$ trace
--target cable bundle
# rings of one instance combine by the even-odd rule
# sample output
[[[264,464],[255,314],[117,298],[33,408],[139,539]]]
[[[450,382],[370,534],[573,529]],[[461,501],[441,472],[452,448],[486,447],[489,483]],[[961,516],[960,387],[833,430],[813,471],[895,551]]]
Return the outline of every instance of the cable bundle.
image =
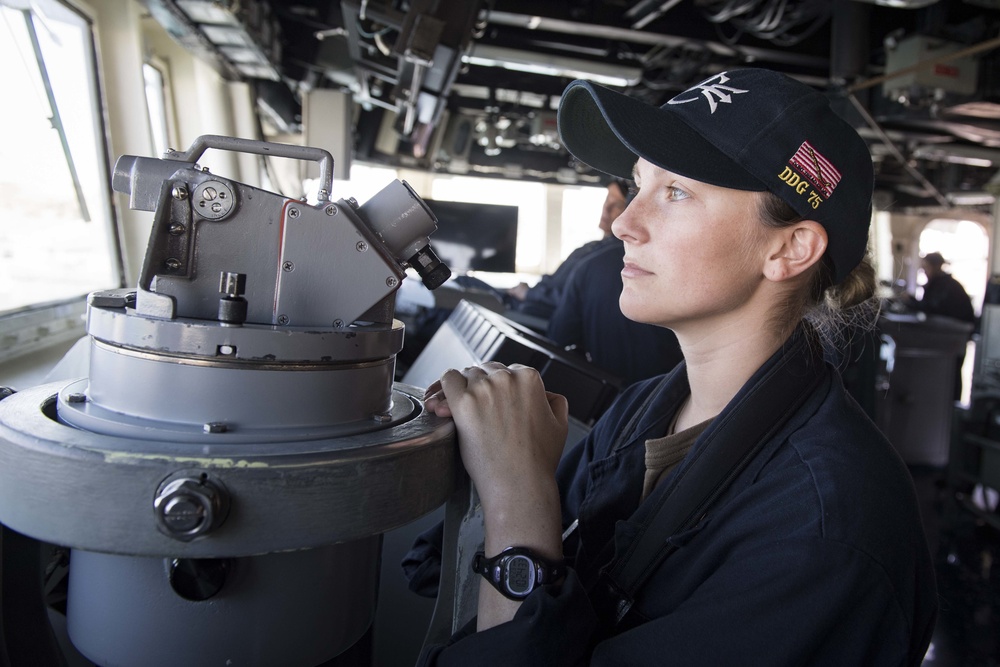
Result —
[[[701,8],[707,20],[715,24],[721,39],[732,46],[745,34],[770,41],[779,46],[794,46],[810,36],[829,19],[832,4],[827,0],[696,0],[695,4]],[[729,36],[725,35],[720,27],[724,23],[731,23],[736,29],[736,34]]]

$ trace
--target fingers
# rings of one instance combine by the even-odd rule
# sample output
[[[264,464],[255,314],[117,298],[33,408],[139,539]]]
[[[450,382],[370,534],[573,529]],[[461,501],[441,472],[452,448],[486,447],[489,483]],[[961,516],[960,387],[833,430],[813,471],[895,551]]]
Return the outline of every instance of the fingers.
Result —
[[[546,391],[546,398],[550,408],[560,424],[568,424],[568,401],[565,396],[558,394]]]
[[[440,417],[451,417],[452,414],[440,381],[439,379],[430,384],[426,389],[423,397],[425,409]]]
[[[427,387],[424,393],[424,397],[425,399],[441,391],[441,385],[439,380],[436,380]]]
[[[439,392],[428,397],[425,397],[424,404],[425,409],[439,417],[452,417],[451,408],[443,394]]]
[[[490,361],[478,366],[470,366],[461,370],[449,369],[436,381],[429,385],[424,394],[425,408],[439,416],[454,417],[453,407],[465,414],[466,408],[462,407],[468,399],[475,397],[477,402],[485,405],[494,403],[494,399],[507,406],[515,395],[523,397],[534,395],[537,402],[539,393],[545,396],[552,414],[561,425],[567,423],[568,407],[564,397],[546,392],[540,375],[536,369],[522,364],[512,364],[508,366],[499,362]]]
[[[449,369],[444,372],[440,379],[430,384],[424,392],[424,400],[425,408],[440,417],[454,417],[448,398],[449,395],[454,397],[461,396],[467,389],[471,381],[480,376],[485,376],[485,371],[478,367],[468,367],[460,371],[453,369]]]

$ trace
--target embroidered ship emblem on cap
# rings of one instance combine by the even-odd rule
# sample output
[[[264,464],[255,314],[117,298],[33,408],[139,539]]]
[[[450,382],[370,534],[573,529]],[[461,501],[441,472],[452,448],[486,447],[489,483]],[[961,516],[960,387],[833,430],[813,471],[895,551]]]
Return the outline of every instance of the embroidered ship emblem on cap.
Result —
[[[682,98],[685,94],[699,92],[708,101],[710,114],[714,114],[719,103],[732,104],[732,95],[750,92],[748,90],[740,89],[731,86],[723,85],[731,81],[726,72],[722,72],[707,79],[683,92],[667,102],[671,105],[684,104],[696,101],[698,97]]]
[[[807,142],[803,142],[788,162],[798,169],[826,198],[830,197],[841,178],[841,173],[824,157]]]

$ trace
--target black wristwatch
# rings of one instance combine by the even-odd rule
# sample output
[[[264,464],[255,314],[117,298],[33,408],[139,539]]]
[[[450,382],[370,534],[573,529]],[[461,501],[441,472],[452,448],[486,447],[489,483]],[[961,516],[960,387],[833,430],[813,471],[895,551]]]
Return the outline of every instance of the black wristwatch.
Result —
[[[472,562],[472,570],[484,577],[502,594],[509,599],[521,601],[539,586],[558,582],[565,574],[565,564],[561,562],[553,562],[538,555],[529,549],[522,547],[508,547],[492,558],[487,558],[482,550],[476,553]]]

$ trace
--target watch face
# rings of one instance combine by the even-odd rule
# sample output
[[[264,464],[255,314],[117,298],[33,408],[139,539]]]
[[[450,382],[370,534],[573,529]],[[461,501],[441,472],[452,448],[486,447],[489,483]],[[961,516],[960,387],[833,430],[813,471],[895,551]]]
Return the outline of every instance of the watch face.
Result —
[[[507,563],[505,577],[505,584],[508,591],[515,595],[525,596],[533,590],[535,586],[535,569],[534,564],[530,558],[522,555],[518,555],[510,558]]]

